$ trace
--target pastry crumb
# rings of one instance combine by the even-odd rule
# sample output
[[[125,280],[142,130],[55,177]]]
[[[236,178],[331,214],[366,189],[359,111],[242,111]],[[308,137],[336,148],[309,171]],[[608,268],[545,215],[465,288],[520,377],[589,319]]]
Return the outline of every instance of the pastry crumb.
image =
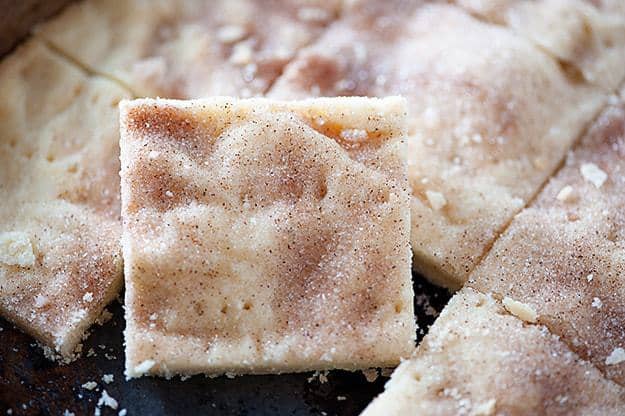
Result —
[[[93,390],[97,387],[97,383],[94,381],[89,381],[83,384],[82,383],[82,387],[88,390]]]
[[[493,398],[474,407],[473,411],[469,414],[472,416],[490,416],[495,413],[496,399]]]
[[[362,372],[368,382],[374,382],[379,376],[379,371],[375,368],[372,368],[368,369],[362,370]]]
[[[39,294],[35,297],[35,302],[34,304],[36,308],[41,308],[48,304],[48,299],[46,296]]]
[[[248,34],[244,27],[237,25],[226,25],[218,29],[217,34],[217,38],[221,43],[228,44],[234,43],[244,38]]]
[[[612,352],[606,359],[605,362],[606,365],[615,365],[620,363],[625,362],[625,350],[621,347],[616,347]]]
[[[232,53],[229,59],[232,64],[239,65],[246,65],[252,62],[253,52],[251,47],[248,42],[238,42],[233,48]]]
[[[104,406],[108,407],[114,410],[118,409],[118,404],[117,400],[112,397],[108,394],[106,390],[103,390],[101,396],[96,404],[96,408],[94,414],[97,416],[101,415],[101,408]]]
[[[321,8],[311,7],[303,7],[298,10],[297,15],[298,19],[303,21],[308,22],[322,23],[328,21],[330,19],[330,15],[327,10]]]
[[[591,306],[594,308],[600,309],[602,306],[603,305],[601,299],[597,298],[599,297],[594,297]]]
[[[340,133],[340,137],[345,140],[352,142],[356,142],[366,140],[368,136],[367,131],[362,129],[343,129]]]
[[[148,155],[148,158],[151,160],[153,160],[159,157],[160,156],[160,152],[158,151],[150,151]]]
[[[51,361],[57,361],[60,357],[55,351],[54,349],[46,345],[39,344],[43,351],[45,358]]]
[[[20,232],[5,232],[0,234],[0,262],[10,266],[17,266],[24,267],[33,266],[35,263],[35,257],[30,239],[26,233]]]
[[[109,310],[105,308],[98,317],[95,322],[99,325],[101,326],[103,325],[110,320],[113,316],[113,315]]]
[[[156,363],[154,360],[148,359],[149,360],[145,360],[136,366],[134,368],[134,372],[138,374],[144,374],[150,370]]]
[[[434,191],[426,190],[425,193],[427,198],[430,205],[433,210],[438,211],[442,209],[447,203],[446,199],[442,193]]]
[[[531,323],[537,323],[537,314],[535,310],[530,306],[524,303],[515,300],[509,297],[505,297],[502,302],[505,308],[509,312],[513,315],[524,321]]]
[[[559,201],[565,202],[570,201],[573,193],[573,188],[569,185],[567,185],[562,188],[559,192],[556,197]]]
[[[328,379],[328,371],[316,371],[306,380],[310,383],[316,379],[318,379],[321,384],[327,383]]]
[[[600,188],[604,184],[607,179],[608,175],[594,163],[585,163],[580,166],[580,171],[584,179],[589,182],[593,184],[596,188]]]
[[[104,374],[102,377],[102,381],[107,384],[109,384],[114,381],[114,375],[112,374]]]

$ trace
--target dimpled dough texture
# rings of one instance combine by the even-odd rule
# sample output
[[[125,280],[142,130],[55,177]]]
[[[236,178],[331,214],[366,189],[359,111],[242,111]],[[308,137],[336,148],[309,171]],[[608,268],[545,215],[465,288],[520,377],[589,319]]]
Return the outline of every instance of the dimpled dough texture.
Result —
[[[122,262],[119,242],[121,234],[119,191],[118,102],[129,95],[113,83],[97,77],[91,77],[61,59],[35,40],[30,40],[0,64],[0,208],[0,313],[41,342],[69,359],[85,331],[98,317],[106,304],[116,296],[122,284]]]
[[[564,166],[539,195],[533,203],[518,215],[469,279],[469,284],[479,290],[511,298],[528,305],[538,314],[538,321],[560,336],[578,353],[601,369],[607,376],[625,386],[625,254],[625,131],[625,102],[613,99],[611,104],[593,124],[577,148],[570,153]]]
[[[501,231],[555,170],[586,124],[596,115],[606,98],[599,88],[571,80],[551,58],[525,39],[501,27],[480,22],[455,6],[415,2],[411,9],[401,7],[400,2],[353,1],[353,9],[328,29],[318,41],[301,51],[270,90],[271,98],[289,99],[315,96],[357,95],[368,96],[402,95],[408,100],[409,112],[406,160],[411,191],[412,244],[415,269],[437,284],[458,290]]]
[[[579,359],[558,337],[553,335],[544,327],[526,324],[519,319],[507,313],[497,301],[472,289],[465,288],[455,295],[430,330],[413,358],[404,362],[395,370],[383,393],[368,406],[361,416],[392,415],[485,416],[506,415],[510,416],[539,415],[586,416],[623,415],[625,411],[625,389],[604,378],[600,372],[588,362]]]
[[[497,24],[504,25],[516,33],[525,37],[547,52],[562,63],[572,75],[581,77],[588,82],[598,85],[611,92],[618,87],[625,74],[625,2],[618,0],[609,1],[569,0],[456,0],[457,4],[483,19]]]
[[[103,0],[85,0],[71,5],[60,15],[40,27],[37,34],[65,54],[93,70],[119,80],[133,89],[137,96],[157,96],[173,98],[191,98],[218,95],[249,96],[262,94],[281,73],[283,67],[301,47],[311,42],[336,17],[340,4],[338,0],[128,0],[121,1]]]
[[[121,103],[122,205],[126,290],[126,373],[129,378],[149,374],[170,376],[174,374],[271,373],[336,368],[352,369],[396,365],[413,350],[416,329],[413,314],[409,237],[409,201],[405,168],[399,156],[405,127],[405,103],[402,98],[374,99],[359,98],[323,99],[289,103],[258,99],[238,101],[227,97],[193,101],[139,100]]]

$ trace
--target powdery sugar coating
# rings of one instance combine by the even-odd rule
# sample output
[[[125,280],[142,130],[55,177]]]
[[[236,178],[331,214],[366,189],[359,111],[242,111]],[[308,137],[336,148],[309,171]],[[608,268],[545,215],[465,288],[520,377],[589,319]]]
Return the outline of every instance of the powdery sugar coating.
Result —
[[[404,135],[405,103],[402,99],[324,99],[289,103],[266,100],[240,100],[218,98],[194,101],[138,100],[121,104],[122,192],[124,227],[123,243],[126,283],[126,369],[129,378],[144,374],[243,373],[277,372],[335,368],[355,369],[376,366],[393,366],[412,352],[416,330],[413,315],[409,238],[409,209],[405,167],[400,158],[400,139]]]
[[[355,1],[345,12],[343,18],[331,26],[317,42],[300,52],[269,92],[274,98],[344,95],[383,96],[393,94],[406,96],[409,106],[409,125],[408,150],[405,154],[412,193],[412,241],[415,268],[436,283],[458,289],[501,230],[535,193],[556,168],[573,142],[599,109],[606,96],[598,90],[568,76],[555,61],[526,40],[498,26],[481,23],[458,8],[448,5],[400,2]]]
[[[625,211],[625,196],[625,105],[621,103],[607,108],[596,121],[581,143],[569,156],[564,167],[549,183],[532,205],[519,214],[471,277],[470,284],[481,291],[491,291],[500,296],[508,296],[528,304],[536,310],[539,322],[548,326],[553,333],[559,335],[581,356],[591,362],[620,384],[625,384],[625,363],[606,365],[606,359],[615,348],[625,348]],[[571,195],[565,200],[559,200],[558,195],[566,185],[572,188]],[[601,172],[601,181],[593,180],[598,174],[591,175],[587,172]],[[595,166],[585,170],[583,166]]]
[[[122,262],[119,241],[121,233],[118,172],[119,168],[117,104],[129,95],[111,82],[89,76],[60,59],[37,41],[29,41],[0,64],[0,116],[2,123],[0,134],[0,297],[0,313],[45,344],[68,359],[85,331],[97,318],[106,304],[116,295],[121,285]]]
[[[610,93],[617,88],[625,75],[625,9],[620,0],[604,2],[597,0],[540,0],[536,1],[518,0],[456,0],[455,2],[481,18],[494,23],[504,25],[520,35],[527,38],[559,60],[573,76],[576,73],[589,82],[600,86]],[[621,3],[620,10],[616,7],[617,2]]]
[[[312,41],[336,16],[340,5],[338,0],[269,0],[260,2],[252,0],[132,0],[119,2],[107,0],[85,0],[71,6],[57,18],[42,26],[36,34],[89,68],[117,79],[130,86],[137,96],[157,96],[173,98],[189,98],[219,95],[249,96],[262,94],[280,74],[284,65],[292,58],[297,50]]]
[[[599,371],[587,362],[580,360],[558,337],[551,335],[545,327],[525,324],[514,316],[508,315],[494,299],[470,289],[462,289],[450,302],[428,333],[415,356],[398,367],[385,387],[385,392],[370,404],[362,416],[415,414],[424,415],[620,415],[625,411],[625,389],[605,379]]]

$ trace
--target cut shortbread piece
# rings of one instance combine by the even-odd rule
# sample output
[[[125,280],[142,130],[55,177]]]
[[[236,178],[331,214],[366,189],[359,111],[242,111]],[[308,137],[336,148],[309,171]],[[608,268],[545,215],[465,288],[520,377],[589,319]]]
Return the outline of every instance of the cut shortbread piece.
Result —
[[[43,25],[36,34],[72,58],[93,70],[121,80],[139,96],[159,96],[173,98],[195,98],[216,95],[250,96],[262,94],[279,74],[298,49],[309,43],[337,16],[340,1],[302,0],[273,0],[262,2],[251,0],[131,0],[119,2],[108,0],[86,0],[71,6],[57,18]]]
[[[625,76],[625,6],[623,0],[614,0],[614,5],[609,2],[586,0],[456,0],[456,3],[482,18],[494,23],[501,24],[526,37],[569,67],[568,71],[580,71],[583,78],[592,83],[601,86],[611,93],[616,89]],[[619,11],[616,6],[621,3]]]
[[[580,144],[569,156],[563,169],[552,179],[533,204],[519,214],[470,278],[469,284],[483,291],[513,298],[528,305],[538,314],[538,321],[547,326],[583,357],[591,362],[620,384],[625,384],[625,363],[608,364],[606,360],[616,348],[625,348],[625,204],[625,103],[608,107],[596,121]],[[571,187],[570,196],[563,200],[559,197],[565,187]]]
[[[503,28],[479,22],[457,7],[432,4],[417,5],[410,10],[393,2],[356,1],[343,19],[331,26],[317,42],[301,52],[270,91],[270,96],[278,98],[296,98],[314,95],[358,95],[381,96],[399,94],[407,97],[409,105],[408,174],[412,190],[412,241],[415,268],[434,282],[453,288],[459,288],[501,230],[538,190],[559,164],[569,148],[606,99],[600,89],[569,79],[553,59],[526,40]]]
[[[31,40],[0,64],[0,196],[0,313],[58,353],[69,359],[85,331],[117,293],[121,285],[122,260],[119,241],[121,234],[118,173],[119,167],[117,104],[129,95],[111,82],[89,76],[59,58],[36,40]]]
[[[544,327],[533,325],[526,326],[522,321],[510,315],[492,298],[470,289],[463,289],[453,298],[432,327],[412,359],[403,362],[394,372],[383,393],[368,406],[363,415],[511,415],[622,415],[625,411],[625,389],[604,378],[600,372],[589,363],[580,359],[560,340]]]
[[[400,140],[405,133],[405,100],[397,98],[378,99],[356,98],[322,99],[289,103],[260,99],[242,100],[217,98],[193,101],[147,100],[126,101],[121,104],[122,205],[126,292],[126,373],[129,378],[145,374],[248,373],[288,372],[332,368],[354,369],[394,365],[413,351],[415,334],[409,246],[409,200]]]

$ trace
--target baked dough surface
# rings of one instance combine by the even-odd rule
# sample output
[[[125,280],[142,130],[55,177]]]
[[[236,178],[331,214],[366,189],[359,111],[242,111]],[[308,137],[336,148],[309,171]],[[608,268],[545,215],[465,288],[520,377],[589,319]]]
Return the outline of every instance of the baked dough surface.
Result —
[[[581,356],[587,359],[621,385],[625,384],[625,351],[620,361],[616,359],[625,347],[625,210],[625,104],[621,101],[613,101],[595,122],[578,147],[569,155],[563,168],[548,184],[533,203],[518,215],[471,277],[468,284],[482,291],[512,298],[529,305],[537,312],[539,322],[549,327],[553,333],[560,336]]]
[[[118,172],[119,166],[117,104],[127,93],[111,82],[95,77],[91,77],[59,58],[36,40],[30,40],[0,64],[0,201],[0,313],[66,358],[70,357],[84,332],[95,320],[120,289],[122,262],[119,241],[121,234]]]
[[[394,372],[383,393],[368,406],[362,416],[385,415],[579,415],[622,415],[625,410],[625,390],[613,382],[606,380],[598,370],[589,363],[580,359],[556,336],[550,334],[547,328],[535,325],[528,325],[508,314],[500,304],[492,298],[467,288],[455,295],[430,330],[413,358],[402,363]]]
[[[187,374],[266,373],[336,368],[350,369],[395,366],[414,349],[415,330],[409,247],[410,214],[405,167],[400,156],[405,128],[405,100],[397,98],[379,99],[352,98],[322,99],[288,103],[262,99],[242,100],[220,97],[196,101],[146,100],[125,101],[121,105],[122,208],[126,290],[126,376]]]
[[[625,75],[625,3],[620,0],[606,1],[568,0],[456,0],[457,4],[483,19],[496,24],[504,25],[520,35],[530,40],[564,64],[573,76],[576,71],[586,81],[602,87],[609,93],[618,88]]]
[[[448,5],[415,3],[411,8],[401,6],[400,2],[366,2],[356,2],[340,21],[332,25],[317,42],[300,52],[268,94],[276,98],[300,98],[312,96],[361,95],[373,96],[402,95],[408,99],[409,113],[406,160],[412,193],[412,247],[414,251],[414,267],[434,282],[455,289],[461,287],[474,267],[512,217],[531,199],[560,163],[566,152],[599,110],[606,97],[599,89],[569,78],[552,58],[521,37],[504,28],[479,22],[458,8]]]
[[[280,74],[284,66],[301,47],[311,42],[337,16],[340,4],[339,0],[270,0],[266,1],[244,0],[130,0],[124,1],[91,0],[78,2],[40,28],[37,35],[77,61],[95,71],[117,79],[132,89],[137,96],[156,96],[172,98],[198,98],[216,95],[249,96],[261,95]]]

